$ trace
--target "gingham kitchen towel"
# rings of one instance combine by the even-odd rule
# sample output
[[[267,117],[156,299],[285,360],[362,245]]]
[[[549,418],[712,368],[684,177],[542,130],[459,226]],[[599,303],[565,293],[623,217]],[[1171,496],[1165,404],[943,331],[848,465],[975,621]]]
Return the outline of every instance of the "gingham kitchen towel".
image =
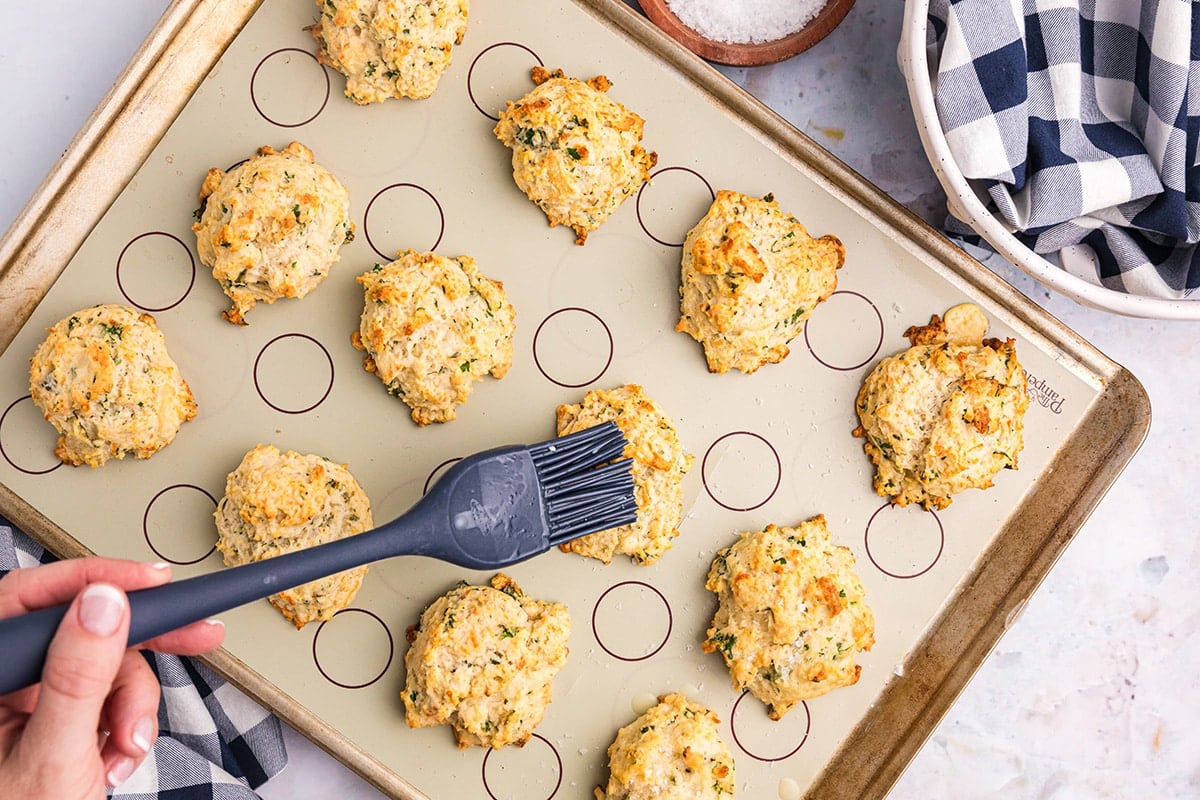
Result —
[[[279,721],[261,707],[195,659],[146,652],[147,659],[163,687],[158,717],[160,733],[150,754],[128,781],[108,796],[125,800],[254,800],[259,797],[254,790],[286,765],[287,757]],[[0,516],[0,576],[12,569],[30,567],[53,560],[51,555]]]
[[[1028,247],[1081,277],[1115,290],[1156,297],[1183,298],[1200,286],[1200,172],[1197,168],[1198,115],[1200,111],[1200,11],[1188,0],[930,0],[928,59],[936,74],[935,100],[947,142],[963,174],[985,193],[990,207]],[[946,232],[980,243],[964,222],[950,218]]]

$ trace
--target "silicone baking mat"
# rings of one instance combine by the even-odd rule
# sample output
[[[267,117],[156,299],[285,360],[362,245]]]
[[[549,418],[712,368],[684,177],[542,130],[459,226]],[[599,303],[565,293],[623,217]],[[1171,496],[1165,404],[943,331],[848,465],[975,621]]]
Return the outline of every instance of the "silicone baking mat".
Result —
[[[483,583],[490,576],[415,557],[374,565],[351,609],[298,632],[263,601],[228,614],[223,669],[386,790],[403,797],[582,798],[607,779],[606,749],[617,731],[660,694],[678,690],[714,709],[736,760],[738,790],[744,797],[798,799],[911,679],[912,658],[993,549],[1015,530],[1012,519],[1079,444],[1078,427],[1106,390],[1106,377],[1078,360],[1027,315],[920,249],[809,165],[723,105],[653,48],[583,3],[475,3],[465,39],[432,99],[358,107],[342,96],[342,77],[317,65],[308,26],[317,18],[312,2],[266,0],[245,25],[0,357],[0,481],[20,500],[92,552],[172,562],[179,577],[221,568],[211,514],[228,472],[259,442],[346,462],[370,496],[377,521],[401,514],[450,460],[487,447],[551,438],[557,404],[578,401],[588,389],[639,383],[673,418],[695,465],[685,479],[685,518],[672,550],[651,567],[618,556],[611,565],[554,551],[507,570],[531,596],[566,603],[572,615],[571,651],[545,718],[525,748],[457,750],[448,728],[410,730],[402,713],[404,635],[425,606],[460,580]],[[943,512],[890,508],[871,490],[871,467],[852,433],[857,386],[878,359],[907,346],[901,332],[966,299],[979,303],[993,323],[989,335],[1014,338],[1033,391],[1019,471],[1003,471],[992,490],[964,492]],[[824,513],[837,543],[853,549],[878,628],[858,684],[801,704],[779,722],[769,721],[759,701],[734,691],[720,657],[700,650],[716,602],[703,586],[713,555],[741,531],[794,523]],[[848,251],[837,292],[819,307],[785,360],[751,374],[708,374],[699,345],[677,332],[680,243],[720,188],[759,196],[771,193],[815,235],[836,234]],[[505,379],[480,382],[454,422],[417,428],[349,344],[363,304],[355,276],[407,248],[474,257],[485,274],[502,281],[517,312],[514,364]],[[47,327],[78,309],[103,302],[125,303],[153,313],[199,404],[199,414],[152,460],[112,462],[97,470],[59,466],[53,455],[55,435],[28,398],[28,360]],[[238,163],[264,144],[279,148],[300,140],[349,188],[357,234],[323,284],[306,298],[255,307],[243,328],[220,319],[228,302],[196,257],[191,225],[205,171]],[[553,228],[512,182],[509,151],[491,134],[498,110],[530,89],[529,69],[538,63],[580,78],[608,75],[612,97],[646,118],[645,146],[659,155],[651,181],[580,247],[566,228]]]

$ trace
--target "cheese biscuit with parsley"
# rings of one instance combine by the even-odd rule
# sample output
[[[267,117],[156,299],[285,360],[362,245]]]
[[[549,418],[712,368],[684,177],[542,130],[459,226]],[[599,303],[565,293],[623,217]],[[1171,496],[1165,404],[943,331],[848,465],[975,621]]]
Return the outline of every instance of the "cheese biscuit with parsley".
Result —
[[[691,468],[695,456],[685,453],[674,423],[661,406],[637,384],[628,384],[609,390],[590,390],[578,404],[563,404],[557,408],[557,434],[563,436],[613,420],[628,440],[623,455],[631,459],[637,515],[634,522],[574,539],[559,546],[562,551],[575,553],[609,563],[615,554],[629,555],[638,565],[654,564],[672,545],[673,539],[678,535],[683,512],[683,477]]]
[[[1018,456],[1023,447],[1023,420],[1029,403],[1027,381],[1012,339],[984,338],[989,323],[981,310],[972,304],[961,304],[946,311],[945,320],[934,314],[928,325],[910,327],[905,333],[912,347],[882,360],[865,378],[857,396],[856,409],[860,424],[852,433],[864,439],[864,450],[876,468],[873,483],[876,492],[900,507],[915,502],[930,511],[945,508],[952,502],[952,496],[968,488],[988,489],[1001,469],[1016,469]]]
[[[585,244],[589,232],[598,228],[621,204],[641,188],[658,158],[641,145],[645,120],[606,95],[611,83],[603,74],[586,81],[564,76],[561,70],[550,71],[537,66],[531,71],[536,87],[518,101],[507,101],[493,132],[512,152],[513,178],[520,189],[545,213],[551,226],[563,225],[574,229],[577,244]]]
[[[173,441],[183,423],[195,417],[197,409],[191,390],[166,348],[165,338],[152,316],[123,305],[107,304],[79,310],[47,329],[48,336],[35,350],[30,363],[30,396],[59,434],[55,454],[65,464],[99,467],[111,458],[122,459],[128,454],[144,460]]]
[[[467,27],[469,0],[316,0],[321,15],[319,21],[308,29],[318,43],[317,60],[346,76],[345,95],[359,105],[382,102],[390,98],[424,99],[432,95],[452,60],[453,47],[462,43]]]
[[[374,527],[368,496],[346,466],[317,455],[281,451],[273,445],[259,445],[245,454],[238,466],[227,477],[226,489],[213,514],[218,534],[217,546],[227,566],[240,565],[307,548],[364,532]],[[269,600],[298,630],[311,621],[327,621],[352,602],[368,570],[365,565],[270,595]]]
[[[814,239],[796,218],[782,211],[771,194],[761,199],[721,189],[706,214],[686,236],[681,260],[680,317],[676,330],[688,334],[701,343],[710,373],[724,373],[733,368],[749,374],[766,364],[779,362],[789,354],[788,343],[798,335],[818,304],[832,295],[838,284],[837,271],[844,265],[845,249],[839,238],[829,235]]]
[[[407,723],[411,728],[450,725],[460,749],[476,745],[495,748],[526,743],[541,720],[552,698],[552,680],[566,663],[571,618],[564,604],[529,598],[509,576],[499,573],[486,585],[461,584],[430,604],[407,636],[410,646],[405,655],[406,676],[403,697]]]
[[[365,292],[359,330],[352,334],[352,345],[367,352],[363,360],[364,369],[376,375],[391,393],[410,407],[412,420],[419,425],[456,419],[458,406],[466,401],[476,382],[486,376],[502,379],[512,364],[515,313],[501,282],[485,277],[470,256],[448,257],[408,250],[393,262],[378,265],[356,278]]]
[[[595,800],[715,800],[733,797],[736,791],[735,768],[732,752],[720,737],[718,717],[712,710],[677,693],[660,696],[658,703],[619,730],[608,750],[610,776],[606,785],[594,789]]]
[[[194,228],[200,261],[208,267],[233,305],[221,314],[232,324],[246,324],[245,316],[258,302],[272,303],[281,298],[303,298],[323,280],[340,256],[340,246],[353,239],[354,225],[349,216],[349,192],[327,169],[315,163],[312,150],[295,141],[279,152],[268,146],[260,148],[255,156],[227,170],[210,169],[200,189],[201,205]]]
[[[718,552],[709,571],[705,588],[717,595],[719,605],[703,643],[705,652],[719,652],[729,668],[735,690],[746,690],[767,705],[769,718],[779,720],[796,704],[858,681],[861,671],[859,655],[874,644],[874,616],[866,602],[864,588],[854,569],[856,559],[847,547],[834,545],[824,517],[820,515],[792,527],[769,525],[761,531],[741,533],[738,541]]]

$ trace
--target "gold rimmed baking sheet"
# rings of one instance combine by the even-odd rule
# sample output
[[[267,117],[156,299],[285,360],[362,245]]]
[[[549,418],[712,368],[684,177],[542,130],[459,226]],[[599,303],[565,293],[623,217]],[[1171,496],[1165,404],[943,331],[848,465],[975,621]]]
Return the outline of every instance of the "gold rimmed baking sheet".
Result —
[[[587,389],[638,383],[672,415],[695,465],[685,480],[685,519],[673,549],[654,566],[598,562],[555,551],[508,570],[531,596],[567,603],[574,621],[567,666],[554,682],[554,699],[533,740],[524,749],[458,751],[448,729],[408,730],[400,700],[406,631],[426,605],[461,579],[482,583],[488,577],[425,559],[399,559],[373,567],[351,610],[298,632],[263,601],[228,614],[226,647],[210,663],[384,790],[397,797],[586,797],[606,779],[605,750],[617,731],[653,696],[679,690],[717,711],[746,797],[879,798],[888,788],[1137,447],[1150,420],[1146,396],[1133,378],[705,65],[613,0],[531,4],[475,3],[464,42],[433,98],[359,108],[341,95],[342,78],[315,64],[309,2],[177,2],[54,176],[1,245],[0,304],[8,345],[0,359],[0,510],[60,552],[171,560],[180,577],[220,568],[211,513],[228,473],[257,442],[318,454],[347,464],[370,496],[377,520],[402,514],[446,461],[487,447],[550,438],[557,404],[577,401]],[[942,512],[889,509],[871,490],[870,467],[852,431],[856,388],[878,359],[905,346],[902,331],[968,299],[992,319],[990,335],[1014,338],[1033,389],[1019,471],[1000,474],[994,489],[964,493]],[[702,587],[713,554],[744,530],[795,522],[824,513],[837,542],[853,549],[878,625],[859,684],[808,702],[772,724],[757,701],[734,692],[720,658],[700,650],[716,602]],[[818,308],[786,360],[750,375],[709,375],[697,344],[675,331],[680,242],[721,187],[775,198],[815,235],[836,234],[848,250],[837,293]],[[484,273],[503,282],[518,315],[514,365],[505,379],[480,383],[453,423],[417,428],[349,345],[363,302],[355,276],[404,247],[473,256]],[[100,469],[56,467],[53,433],[28,399],[28,359],[48,326],[79,308],[103,302],[125,302],[153,313],[200,406],[174,443],[147,461],[112,462]],[[208,167],[229,167],[263,145],[280,146],[299,139],[348,186],[358,234],[324,283],[305,299],[257,307],[240,328],[219,318],[227,300],[197,260],[191,227],[200,183]],[[490,132],[499,107],[528,90],[534,64],[612,79],[610,95],[647,119],[645,145],[659,154],[652,181],[580,247],[564,228],[552,228],[512,182],[509,153]]]

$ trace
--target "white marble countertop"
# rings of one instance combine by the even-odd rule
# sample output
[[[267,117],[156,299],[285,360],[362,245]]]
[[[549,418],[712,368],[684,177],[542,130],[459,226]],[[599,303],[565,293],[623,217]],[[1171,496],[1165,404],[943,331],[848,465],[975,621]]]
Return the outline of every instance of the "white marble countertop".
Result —
[[[1140,379],[1150,395],[1155,420],[1146,442],[889,795],[893,798],[994,798],[1042,800],[1200,797],[1200,689],[1193,673],[1200,662],[1200,521],[1188,506],[1193,476],[1200,474],[1196,423],[1188,410],[1200,393],[1200,323],[1130,319],[1092,310],[1047,290],[996,257],[987,265]],[[899,202],[936,225],[946,201],[925,159],[895,57],[903,5],[895,0],[859,0],[840,27],[816,47],[778,66],[721,70]],[[44,0],[35,11],[9,15],[10,32],[0,53],[0,107],[9,108],[10,122],[0,128],[0,229],[7,229],[112,83],[166,5],[165,0],[118,0],[114,3]],[[301,737],[289,731],[290,766],[262,789],[263,798],[337,797],[343,800],[377,799],[382,795]]]

